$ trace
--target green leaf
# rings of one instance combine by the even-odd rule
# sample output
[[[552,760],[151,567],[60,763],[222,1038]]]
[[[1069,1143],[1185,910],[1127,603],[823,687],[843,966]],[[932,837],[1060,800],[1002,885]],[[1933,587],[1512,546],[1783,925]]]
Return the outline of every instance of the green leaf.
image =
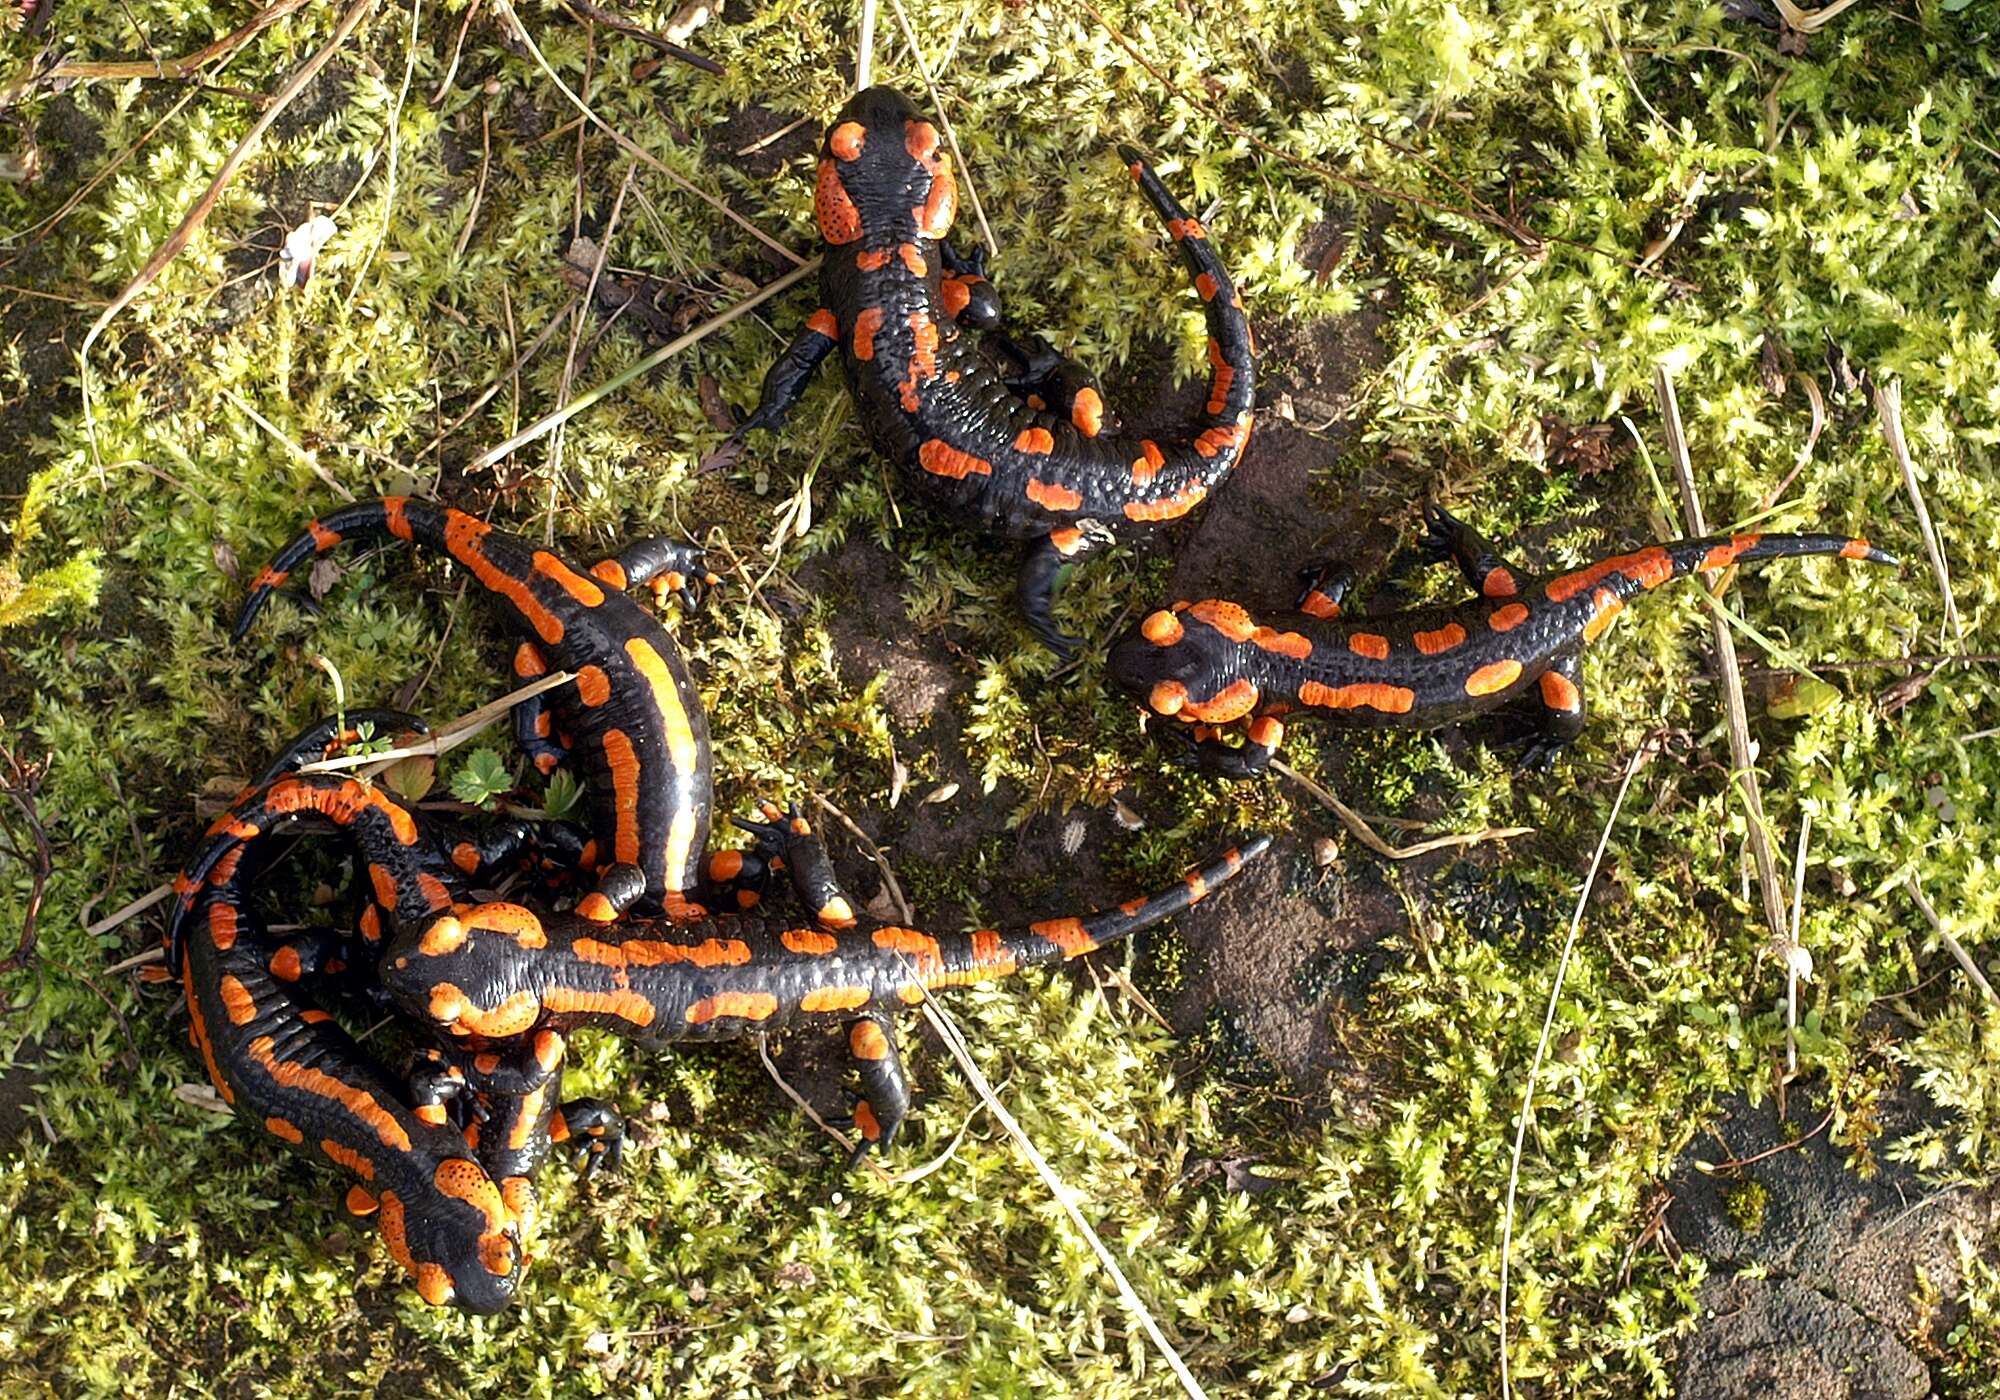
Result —
[[[450,782],[450,791],[459,801],[490,810],[500,797],[512,788],[512,779],[505,765],[497,753],[486,747],[472,752]]]

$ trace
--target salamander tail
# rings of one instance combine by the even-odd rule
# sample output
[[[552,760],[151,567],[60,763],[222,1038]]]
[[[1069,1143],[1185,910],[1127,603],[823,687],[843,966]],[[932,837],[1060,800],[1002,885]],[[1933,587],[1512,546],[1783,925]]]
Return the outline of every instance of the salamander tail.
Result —
[[[1081,956],[1154,925],[1194,905],[1237,875],[1250,862],[1268,849],[1272,837],[1259,833],[1226,851],[1167,891],[1085,915],[1042,920],[1021,929],[1003,931],[985,930],[940,941],[941,964],[920,979],[930,988],[968,984],[1006,975],[1019,967]]]
[[[1669,542],[1606,558],[1577,570],[1548,579],[1544,586],[1548,597],[1559,604],[1584,595],[1597,600],[1598,616],[1609,621],[1611,605],[1679,577],[1724,569],[1734,565],[1787,557],[1834,556],[1900,568],[1899,561],[1863,540],[1825,534],[1771,534],[1745,533]],[[1597,633],[1586,632],[1586,640]]]
[[[1255,387],[1256,346],[1241,300],[1225,268],[1210,246],[1205,228],[1182,208],[1137,150],[1121,145],[1117,149],[1143,194],[1155,208],[1175,242],[1201,297],[1209,337],[1208,354],[1213,372],[1203,422],[1206,430],[1195,444],[1206,458],[1226,447],[1238,451],[1249,434]]]
[[[256,579],[232,629],[232,641],[240,641],[270,597],[309,559],[328,553],[345,541],[389,537],[436,546],[444,544],[447,518],[454,513],[432,504],[403,497],[390,497],[355,503],[309,522],[305,530],[285,545]]]

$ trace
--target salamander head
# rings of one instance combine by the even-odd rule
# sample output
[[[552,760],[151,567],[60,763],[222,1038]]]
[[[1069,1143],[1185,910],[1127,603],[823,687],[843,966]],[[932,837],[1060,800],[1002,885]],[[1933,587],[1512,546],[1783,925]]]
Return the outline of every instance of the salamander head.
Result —
[[[407,1014],[454,1034],[503,1038],[530,1030],[541,1018],[543,1007],[532,986],[536,953],[548,946],[540,918],[524,906],[493,902],[474,905],[454,905],[451,912],[398,935],[386,951],[378,973],[384,989]]]
[[[866,239],[871,248],[886,248],[918,238],[937,239],[947,235],[957,211],[955,179],[938,130],[896,89],[879,85],[856,94],[843,108],[827,131],[819,161],[815,208],[821,234],[828,244],[843,245]]]
[[[381,1232],[392,1257],[410,1273],[421,1296],[434,1306],[452,1305],[477,1314],[494,1314],[507,1307],[517,1288],[522,1260],[518,1228],[508,1213],[499,1189],[477,1162],[463,1155],[439,1159],[421,1201],[402,1201],[393,1188],[383,1189],[378,1199]]]
[[[1226,632],[1206,620],[1204,613],[1218,605],[1180,603],[1147,616],[1136,631],[1115,644],[1108,659],[1113,680],[1122,688],[1139,698],[1152,713],[1193,722],[1225,723],[1249,713],[1262,697],[1255,683],[1242,675],[1242,647]]]

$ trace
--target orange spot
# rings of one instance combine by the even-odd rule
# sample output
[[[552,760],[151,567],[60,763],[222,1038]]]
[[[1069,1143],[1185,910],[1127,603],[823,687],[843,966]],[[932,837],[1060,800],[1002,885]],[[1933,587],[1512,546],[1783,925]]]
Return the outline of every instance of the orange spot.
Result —
[[[632,1026],[642,1028],[652,1025],[658,1010],[650,1000],[637,993],[625,990],[606,992],[589,992],[568,988],[550,988],[543,995],[542,1002],[550,1013],[601,1015],[623,1021]]]
[[[374,1213],[379,1207],[379,1203],[375,1196],[357,1185],[349,1188],[345,1198],[346,1207],[350,1213],[358,1217],[364,1217]]]
[[[1218,342],[1212,338],[1208,342],[1208,354],[1212,368],[1211,393],[1205,410],[1212,416],[1219,416],[1225,411],[1236,371],[1226,360]]]
[[[1469,696],[1484,696],[1504,691],[1519,679],[1523,668],[1517,660],[1508,658],[1478,668],[1465,680],[1464,689]]]
[[[864,271],[876,271],[887,265],[890,255],[886,250],[858,251],[855,258],[855,264],[858,269]]]
[[[413,1109],[414,1116],[427,1125],[442,1126],[448,1122],[448,1112],[445,1104],[420,1104]]]
[[[1386,660],[1390,654],[1390,643],[1387,637],[1377,634],[1363,632],[1350,634],[1348,638],[1348,647],[1352,653],[1379,661]]]
[[[1184,635],[1184,629],[1178,617],[1170,611],[1161,609],[1149,615],[1141,625],[1140,632],[1145,638],[1156,645],[1169,646],[1181,640]]]
[[[1053,451],[1054,443],[1053,436],[1046,430],[1039,427],[1032,427],[1020,433],[1014,441],[1013,445],[1016,451],[1034,455],[1045,455]]]
[[[807,1013],[837,1012],[858,1009],[867,1005],[872,997],[870,990],[862,986],[841,986],[818,989],[807,994],[800,1000],[800,1010]]]
[[[1223,452],[1235,449],[1247,436],[1247,430],[1239,426],[1219,426],[1207,429],[1196,438],[1194,446],[1197,453],[1207,459],[1212,459]]]
[[[1232,602],[1221,600],[1204,600],[1188,610],[1190,616],[1209,625],[1233,641],[1240,642],[1248,641],[1255,634],[1256,626],[1244,608]]]
[[[266,567],[253,579],[252,591],[273,590],[283,587],[289,577],[289,572]]]
[[[325,552],[337,546],[342,540],[341,534],[325,527],[318,519],[308,521],[307,530],[314,543],[317,552]]]
[[[1086,386],[1077,390],[1071,404],[1071,420],[1074,427],[1086,437],[1095,437],[1102,431],[1104,404],[1098,392],[1093,388]]]
[[[1307,705],[1339,709],[1372,709],[1382,713],[1401,714],[1410,712],[1415,705],[1415,693],[1412,689],[1381,683],[1359,683],[1336,687],[1330,687],[1315,681],[1307,681],[1299,688],[1299,700]]]
[[[1299,610],[1306,615],[1324,620],[1337,619],[1340,614],[1340,606],[1331,596],[1315,588],[1306,593],[1299,605]]]
[[[1543,673],[1539,678],[1540,691],[1544,704],[1551,709],[1573,713],[1581,709],[1581,694],[1579,689],[1567,676],[1552,670]]]
[[[741,874],[744,864],[744,858],[740,851],[726,850],[714,853],[710,859],[708,868],[709,878],[718,881],[726,881],[735,879]]]
[[[1204,301],[1213,300],[1218,289],[1218,284],[1214,276],[1205,272],[1198,275],[1195,284],[1200,295]]]
[[[991,463],[953,447],[941,439],[933,438],[921,444],[918,454],[920,465],[932,474],[960,480],[970,475],[990,475],[992,471]]]
[[[366,1180],[373,1180],[375,1175],[374,1162],[360,1152],[330,1139],[322,1139],[319,1145],[322,1151],[330,1160],[349,1169]]]
[[[928,276],[928,265],[915,245],[905,241],[898,246],[898,254],[908,271],[915,277],[923,278]]]
[[[1840,557],[1852,560],[1865,559],[1872,553],[1872,547],[1867,540],[1858,538],[1850,540],[1843,544],[1839,552]]]
[[[574,911],[578,916],[596,922],[614,922],[618,916],[618,910],[611,900],[601,893],[593,891],[576,904]]]
[[[1551,601],[1562,602],[1583,592],[1613,574],[1620,574],[1648,590],[1673,577],[1672,561],[1662,546],[1651,546],[1639,551],[1603,560],[1584,569],[1555,579],[1547,585],[1546,592]],[[1729,546],[1718,547],[1731,551],[1723,562],[1702,567],[1723,567],[1759,536],[1736,536]]]
[[[545,674],[547,669],[546,662],[539,650],[530,643],[523,642],[518,646],[514,657],[513,668],[517,677],[524,679],[532,679]]]
[[[1519,586],[1512,572],[1504,567],[1495,567],[1487,573],[1482,582],[1482,595],[1489,598],[1500,597],[1512,597],[1518,594]]]
[[[235,907],[222,903],[210,904],[208,922],[211,941],[216,949],[226,951],[234,946],[238,931],[238,916]]]
[[[1074,957],[1093,951],[1099,946],[1076,917],[1067,917],[1036,922],[1030,925],[1030,931],[1060,949],[1066,957]]]
[[[941,951],[936,939],[918,930],[893,926],[876,929],[871,937],[875,946],[909,959],[917,976],[922,977],[940,970],[942,964]]]
[[[468,937],[465,927],[455,918],[447,916],[437,919],[426,928],[419,941],[419,951],[428,956],[446,956],[464,946]]]
[[[1313,643],[1301,634],[1293,632],[1279,632],[1267,627],[1259,627],[1250,639],[1253,644],[1266,651],[1296,659],[1304,659],[1313,653]]]
[[[1080,528],[1068,527],[1053,531],[1049,536],[1050,543],[1065,557],[1073,556],[1084,542],[1084,533]]]
[[[751,961],[752,952],[742,940],[711,937],[698,944],[683,944],[654,940],[630,939],[621,944],[606,943],[591,939],[578,939],[572,945],[572,952],[579,960],[616,969],[682,964],[703,968],[744,965]]]
[[[733,1017],[751,1020],[765,1020],[777,1011],[777,997],[768,993],[724,992],[705,998],[688,1007],[685,1019],[691,1024],[703,1024],[725,1017]]]
[[[629,585],[629,577],[623,566],[615,559],[608,558],[595,563],[589,571],[593,577],[617,590],[625,590]]]
[[[268,1131],[295,1145],[303,1143],[304,1134],[301,1129],[283,1118],[274,1116],[265,1118],[265,1125]]]
[[[936,353],[939,346],[939,336],[936,326],[925,312],[920,310],[909,313],[908,321],[912,334],[912,348],[905,378],[899,386],[900,400],[906,412],[916,413],[919,409],[918,385],[935,378],[937,370]]]
[[[584,665],[576,672],[575,683],[580,698],[585,706],[592,708],[600,707],[607,702],[611,695],[611,686],[608,676],[601,668],[594,665]]]
[[[1494,611],[1488,618],[1488,625],[1495,631],[1504,632],[1512,630],[1530,618],[1530,611],[1525,605],[1518,603],[1510,603]]]
[[[829,339],[837,340],[839,336],[838,320],[832,311],[822,308],[817,310],[808,318],[807,328]]]
[[[821,931],[809,929],[788,929],[781,934],[781,941],[784,947],[793,953],[808,956],[824,956],[836,952],[839,946],[836,937]]]
[[[1207,494],[1208,486],[1196,480],[1190,483],[1179,492],[1154,502],[1129,502],[1124,505],[1123,512],[1130,520],[1155,522],[1180,518],[1200,504]]]
[[[1209,893],[1209,889],[1203,877],[1198,873],[1192,873],[1185,877],[1184,881],[1190,892],[1190,903],[1197,903],[1205,899]]]
[[[855,1104],[852,1115],[855,1127],[863,1139],[871,1143],[879,1141],[882,1135],[881,1125],[871,1105],[865,1100],[860,1100]]]
[[[1059,484],[1045,483],[1031,476],[1024,490],[1029,499],[1051,511],[1071,511],[1080,507],[1083,499],[1080,493]]]
[[[1157,444],[1148,438],[1141,441],[1141,457],[1131,463],[1132,484],[1136,487],[1143,487],[1150,484],[1165,462],[1164,454]],[[1126,513],[1131,513],[1129,505]]]
[[[956,319],[969,303],[971,295],[968,278],[948,277],[941,282],[940,296],[943,307],[947,314]]]
[[[249,1024],[256,1019],[257,1011],[253,996],[239,979],[231,975],[224,975],[220,982],[220,995],[232,1024],[240,1026]]]
[[[1177,715],[1188,703],[1188,691],[1180,682],[1163,681],[1156,684],[1149,693],[1148,704],[1157,713],[1168,716]]]
[[[381,507],[386,528],[393,537],[407,542],[413,540],[413,531],[406,514],[407,497],[388,497],[383,500]]]
[[[879,307],[868,307],[859,312],[856,318],[853,337],[853,352],[856,358],[863,361],[871,361],[875,353],[874,340],[884,321],[884,311]]]
[[[445,545],[453,558],[468,567],[483,586],[510,601],[546,644],[561,642],[564,634],[564,624],[542,604],[528,584],[495,565],[484,553],[483,541],[493,528],[477,518],[456,510],[448,510],[446,514]]]
[[[1282,741],[1284,730],[1282,722],[1270,716],[1262,716],[1252,720],[1247,730],[1247,736],[1252,744],[1265,749],[1277,749]]]
[[[605,596],[601,588],[588,578],[577,573],[561,559],[545,551],[536,551],[531,557],[532,566],[539,573],[555,582],[586,608],[600,606]]]
[[[1189,699],[1183,707],[1186,714],[1196,720],[1214,724],[1226,723],[1242,717],[1254,709],[1260,698],[1259,688],[1247,678],[1239,678],[1206,701],[1199,702]]]
[[[453,849],[451,858],[454,865],[466,874],[473,874],[480,866],[480,855],[477,847],[469,842],[460,842]]]
[[[637,810],[639,796],[640,766],[630,739],[620,729],[610,729],[604,734],[602,741],[605,757],[613,778],[615,819],[614,858],[619,863],[637,864],[639,854]]]
[[[289,944],[279,948],[269,959],[269,972],[283,982],[297,982],[302,975],[303,969],[301,960],[297,949]]]
[[[1585,625],[1582,634],[1586,642],[1594,641],[1609,628],[1623,609],[1624,603],[1608,590],[1600,590],[1593,598],[1594,614]]]
[[[373,1131],[384,1145],[397,1152],[410,1151],[410,1140],[393,1113],[379,1102],[365,1089],[352,1086],[321,1070],[277,1059],[274,1053],[275,1042],[271,1036],[260,1036],[251,1042],[248,1051],[251,1058],[281,1087],[298,1090],[331,1101]]]
[[[429,1305],[440,1307],[449,1304],[455,1295],[455,1289],[447,1271],[438,1263],[426,1261],[415,1266],[413,1272],[418,1293]]]
[[[517,904],[496,901],[473,906],[460,906],[455,911],[470,928],[506,934],[522,948],[535,949],[547,947],[547,939],[541,920],[532,910]]]
[[[1463,644],[1467,636],[1464,627],[1454,622],[1436,630],[1415,632],[1413,639],[1420,652],[1426,655],[1437,655]]]
[[[850,161],[858,158],[865,144],[866,130],[860,123],[850,121],[839,124],[831,131],[828,138],[828,149],[841,160]]]
[[[1168,221],[1167,226],[1168,231],[1176,240],[1189,239],[1206,239],[1206,230],[1197,219],[1189,218]]]
[[[815,216],[822,238],[830,245],[842,245],[859,240],[863,233],[861,217],[841,182],[835,162],[829,158],[818,162],[814,206]]]

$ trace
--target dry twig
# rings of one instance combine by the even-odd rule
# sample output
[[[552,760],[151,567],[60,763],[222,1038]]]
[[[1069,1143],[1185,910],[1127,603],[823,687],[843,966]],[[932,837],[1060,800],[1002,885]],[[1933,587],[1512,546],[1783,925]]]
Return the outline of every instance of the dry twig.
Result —
[[[1915,466],[1903,434],[1900,382],[1891,381],[1874,387],[1873,399],[1887,444],[1901,472],[1943,601],[1946,624],[1953,638],[1962,640],[1963,633],[1952,593],[1948,566],[1940,537],[1932,521],[1916,477]]]

